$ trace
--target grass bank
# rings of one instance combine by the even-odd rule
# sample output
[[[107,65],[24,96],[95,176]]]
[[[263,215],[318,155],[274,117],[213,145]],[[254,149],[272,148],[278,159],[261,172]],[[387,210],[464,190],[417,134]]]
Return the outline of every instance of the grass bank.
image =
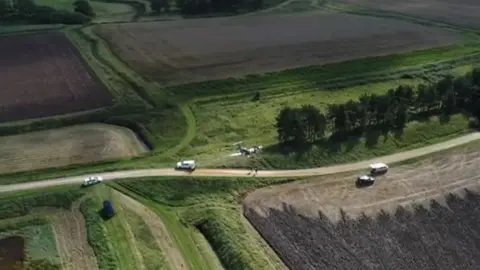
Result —
[[[292,180],[284,179],[254,179],[244,178],[240,179],[198,178],[178,178],[159,177],[142,179],[139,185],[139,181],[125,180],[119,181],[114,184],[118,189],[135,197],[140,197],[165,220],[181,251],[194,269],[205,269],[201,266],[201,261],[205,261],[204,251],[194,248],[201,240],[198,234],[203,235],[221,262],[225,269],[280,269],[284,268],[282,263],[244,219],[239,204],[239,200],[244,193],[250,190],[274,184],[283,183]],[[203,250],[209,250],[208,245],[200,244]],[[172,229],[173,225],[177,227],[181,224],[180,228]]]

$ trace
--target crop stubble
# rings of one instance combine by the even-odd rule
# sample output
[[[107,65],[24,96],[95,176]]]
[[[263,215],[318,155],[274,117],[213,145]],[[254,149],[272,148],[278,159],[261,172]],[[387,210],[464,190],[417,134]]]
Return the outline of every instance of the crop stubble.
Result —
[[[0,37],[0,80],[3,84],[0,88],[0,122],[4,122],[51,116],[100,108],[113,104],[113,99],[93,72],[87,65],[66,37],[60,33],[47,33],[49,34],[20,35]]]
[[[315,182],[289,184],[257,190],[247,196],[244,202],[245,215],[291,269],[324,269],[329,268],[358,269],[475,269],[479,264],[480,247],[476,244],[480,221],[479,169],[480,153],[466,151],[449,156],[422,161],[418,164],[407,165],[394,168],[386,175],[378,178],[374,186],[366,188],[357,188],[354,184],[357,174],[347,174],[320,178]],[[465,192],[464,188],[468,188],[472,192]],[[455,193],[446,196],[450,192]]]
[[[418,17],[429,20],[433,20],[451,24],[474,28],[480,28],[480,21],[478,17],[480,13],[480,1],[474,0],[404,0],[400,1],[396,0],[343,0],[339,1],[375,9],[401,13],[411,16]]]
[[[59,210],[52,216],[56,240],[59,252],[62,259],[62,263],[63,269],[69,270],[70,269],[78,269],[93,270],[98,269],[94,252],[87,241],[87,236],[86,232],[85,221],[82,214],[79,210],[80,201],[76,201],[72,206],[71,210]]]
[[[10,173],[22,171],[35,170],[57,167],[98,162],[133,157],[138,155],[147,151],[146,147],[137,139],[135,134],[131,130],[121,127],[111,125],[99,124],[88,124],[48,130],[17,135],[0,137],[0,173]]]
[[[321,14],[313,12],[304,14],[202,19],[180,21],[101,25],[96,31],[108,40],[116,52],[134,68],[155,79],[171,84],[176,84],[272,71],[311,65],[316,65],[362,57],[383,55],[444,45],[457,42],[460,38],[457,34],[443,30],[424,27],[406,22],[344,14]]]

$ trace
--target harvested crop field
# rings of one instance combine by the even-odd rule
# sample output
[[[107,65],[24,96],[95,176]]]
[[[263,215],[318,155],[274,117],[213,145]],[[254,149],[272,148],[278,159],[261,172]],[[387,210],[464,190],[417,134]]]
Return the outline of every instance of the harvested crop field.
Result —
[[[100,108],[113,104],[113,99],[107,90],[64,35],[60,33],[5,36],[0,38],[0,80],[2,84],[0,91],[0,122],[4,122],[57,115]]]
[[[52,216],[53,220],[53,226],[55,233],[56,241],[59,252],[62,259],[62,266],[64,270],[75,269],[96,270],[98,268],[95,255],[87,240],[85,221],[79,209],[80,201],[76,201],[73,205],[71,210],[57,210],[56,214]]]
[[[0,240],[0,269],[19,270],[23,269],[23,262],[25,258],[24,250],[25,246],[25,242],[23,238],[17,236],[8,237]]]
[[[480,153],[472,151],[463,150],[449,156],[433,158],[417,163],[392,168],[385,176],[378,177],[375,185],[359,189],[353,184],[358,174],[347,174],[320,178],[316,181],[304,183],[294,183],[258,190],[248,195],[243,203],[246,216],[291,269],[477,269],[480,264],[480,248],[478,244],[480,229],[480,206],[479,171]]]
[[[186,20],[180,21],[101,25],[95,30],[108,40],[116,52],[134,68],[154,79],[170,84],[179,84],[189,82],[224,78],[256,73],[260,73],[304,66],[321,64],[362,57],[384,55],[439,46],[458,42],[461,38],[458,34],[444,30],[425,27],[406,22],[345,14],[324,14],[312,12],[293,15],[276,15]]]
[[[478,14],[480,14],[480,1],[474,0],[404,0],[400,1],[396,0],[343,0],[338,1],[379,10],[402,13],[406,15],[418,17],[429,20],[433,20],[451,24],[474,28],[480,28],[480,21],[478,18]]]
[[[0,173],[10,173],[24,171],[35,170],[79,164],[91,163],[117,159],[130,158],[138,155],[147,151],[144,145],[140,142],[132,131],[126,128],[111,125],[99,124],[88,124],[37,132],[26,133],[19,135],[0,137]]]

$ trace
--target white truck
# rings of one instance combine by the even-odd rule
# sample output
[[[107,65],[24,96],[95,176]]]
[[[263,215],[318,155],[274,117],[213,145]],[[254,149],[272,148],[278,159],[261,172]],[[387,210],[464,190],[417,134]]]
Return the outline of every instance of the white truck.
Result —
[[[375,164],[371,164],[370,167],[371,171],[369,172],[373,175],[378,174],[383,174],[387,172],[389,168],[388,165],[387,165],[383,163],[373,163]]]
[[[195,170],[196,166],[196,162],[193,160],[187,160],[185,161],[181,161],[177,163],[175,169],[180,170]]]

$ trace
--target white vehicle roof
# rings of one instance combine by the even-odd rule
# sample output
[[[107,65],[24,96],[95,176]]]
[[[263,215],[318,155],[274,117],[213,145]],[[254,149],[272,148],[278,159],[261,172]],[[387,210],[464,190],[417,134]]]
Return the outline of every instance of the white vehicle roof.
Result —
[[[373,178],[367,175],[363,175],[359,177],[359,179],[364,180],[373,180]]]
[[[388,168],[388,166],[386,164],[382,163],[373,163],[375,164],[371,164],[370,167],[372,169]]]
[[[188,160],[184,161],[181,161],[182,164],[195,164],[195,161],[193,160]]]

